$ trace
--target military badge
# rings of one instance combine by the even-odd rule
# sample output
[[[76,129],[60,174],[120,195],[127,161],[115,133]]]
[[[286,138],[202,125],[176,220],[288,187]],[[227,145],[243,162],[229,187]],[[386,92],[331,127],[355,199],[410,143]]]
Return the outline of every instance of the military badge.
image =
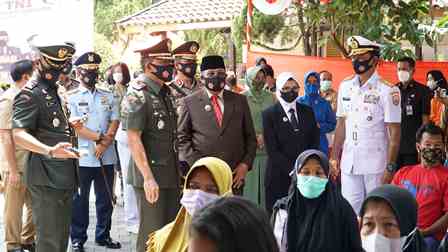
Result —
[[[211,106],[209,105],[207,105],[204,107],[205,111],[210,112],[211,110]]]
[[[94,62],[95,61],[94,56],[93,54],[88,54],[88,61],[90,62]]]
[[[60,120],[58,118],[54,118],[52,122],[54,127],[56,128],[59,127],[60,123]]]
[[[283,122],[288,122],[290,120],[286,117],[287,116],[283,117]]]
[[[372,121],[373,119],[373,117],[372,116],[368,116],[367,119],[367,121]]]
[[[61,59],[65,58],[68,53],[68,50],[65,48],[60,48],[58,51],[58,58],[62,58]]]
[[[349,42],[348,45],[350,49],[357,49],[359,46],[359,42],[353,37],[351,37]]]
[[[193,45],[190,47],[190,51],[193,53],[197,53],[198,49],[199,48],[195,45]]]
[[[400,103],[400,93],[396,91],[395,91],[391,93],[392,99],[393,104],[396,106],[398,106]]]
[[[164,129],[165,125],[164,121],[163,120],[159,120],[157,124],[157,128],[160,130]]]

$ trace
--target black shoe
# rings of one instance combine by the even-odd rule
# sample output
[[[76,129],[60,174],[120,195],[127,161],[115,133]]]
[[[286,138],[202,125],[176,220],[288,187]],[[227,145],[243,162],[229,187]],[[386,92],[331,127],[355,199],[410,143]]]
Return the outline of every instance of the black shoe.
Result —
[[[32,244],[22,244],[22,249],[27,251],[30,252],[35,252],[35,243],[30,243]]]
[[[102,241],[96,241],[96,244],[99,246],[103,246],[110,249],[120,249],[121,247],[121,246],[120,242],[116,241],[114,241],[109,237]]]
[[[72,245],[72,252],[85,252],[83,245],[84,244],[79,243],[75,243],[73,244]]]
[[[6,251],[8,252],[26,252],[21,248],[15,248],[17,249],[12,249]]]

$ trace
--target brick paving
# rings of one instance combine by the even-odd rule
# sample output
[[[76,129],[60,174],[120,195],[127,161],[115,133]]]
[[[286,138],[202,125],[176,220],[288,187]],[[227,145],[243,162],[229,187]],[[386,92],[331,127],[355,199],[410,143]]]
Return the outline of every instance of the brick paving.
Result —
[[[89,224],[88,235],[89,239],[85,245],[86,252],[110,252],[115,251],[132,252],[136,251],[135,244],[137,236],[133,234],[128,233],[125,225],[124,218],[124,210],[121,197],[119,196],[117,205],[114,210],[112,220],[112,224],[111,237],[115,240],[121,241],[122,248],[118,250],[107,249],[103,247],[96,246],[94,242],[94,237],[96,222],[96,215],[94,203],[96,201],[93,193],[90,198],[90,219]],[[4,225],[3,215],[4,203],[4,199],[3,195],[0,195],[0,251],[6,251],[6,248],[4,240]],[[70,247],[67,251],[71,251]],[[120,195],[117,190],[117,195]]]

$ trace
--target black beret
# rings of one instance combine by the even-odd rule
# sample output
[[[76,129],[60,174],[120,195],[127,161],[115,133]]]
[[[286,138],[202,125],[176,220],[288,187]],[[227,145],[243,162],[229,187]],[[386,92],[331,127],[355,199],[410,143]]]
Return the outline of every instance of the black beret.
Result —
[[[207,56],[202,59],[202,64],[201,62],[200,70],[203,71],[210,69],[218,69],[220,68],[225,69],[225,66],[223,57],[216,55],[210,55],[212,56]]]
[[[93,52],[87,52],[82,55],[75,61],[74,65],[82,68],[89,69],[93,69],[98,68],[102,60],[100,56],[97,53]]]

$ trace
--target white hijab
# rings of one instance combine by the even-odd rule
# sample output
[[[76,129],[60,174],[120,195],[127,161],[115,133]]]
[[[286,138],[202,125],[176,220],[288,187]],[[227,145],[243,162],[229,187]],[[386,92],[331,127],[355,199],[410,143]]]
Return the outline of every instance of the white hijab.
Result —
[[[276,94],[277,98],[281,103],[288,104],[295,103],[296,101],[289,103],[284,100],[283,99],[280,92],[288,80],[292,79],[299,83],[299,82],[293,72],[283,72],[282,73],[278,75],[276,82]]]

